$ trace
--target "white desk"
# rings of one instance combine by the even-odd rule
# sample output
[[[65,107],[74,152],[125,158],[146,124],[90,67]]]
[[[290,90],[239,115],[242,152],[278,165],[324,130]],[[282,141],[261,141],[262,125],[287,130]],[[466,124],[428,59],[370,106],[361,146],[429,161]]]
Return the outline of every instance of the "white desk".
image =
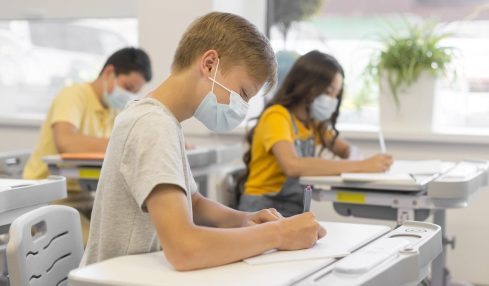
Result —
[[[470,201],[477,192],[489,184],[489,165],[487,161],[468,161],[462,163],[474,165],[473,172],[461,172],[457,165],[433,176],[428,181],[423,178],[422,183],[413,188],[408,188],[384,182],[373,182],[357,183],[345,182],[338,177],[304,177],[300,180],[302,184],[308,184],[316,186],[312,197],[319,201],[331,201],[336,211],[341,215],[367,218],[396,220],[400,224],[407,220],[424,220],[433,212],[434,223],[442,227],[443,245],[443,251],[433,264],[431,286],[444,286],[449,284],[446,268],[446,245],[454,246],[454,239],[447,238],[446,231],[446,209],[467,207]]]
[[[441,241],[440,228],[433,224],[414,222],[407,222],[406,224],[392,231],[386,226],[338,223],[323,223],[328,231],[327,238],[335,245],[354,253],[342,259],[319,259],[254,265],[250,265],[244,262],[239,262],[223,266],[194,271],[180,272],[174,270],[161,252],[119,257],[74,270],[69,274],[69,286],[102,286],[115,285],[122,286],[137,285],[152,286],[177,285],[182,286],[211,285],[215,286],[268,285],[349,285],[415,285],[428,274],[429,263],[441,252]],[[376,242],[402,238],[409,240],[409,250],[406,246],[400,250],[393,251],[389,256],[364,272],[346,276],[335,273],[334,266],[346,259],[361,261],[362,253],[368,252],[367,246],[377,247]],[[329,283],[334,280],[334,284]]]
[[[40,206],[45,205],[52,201],[66,197],[66,183],[65,178],[61,177],[52,176],[44,180],[26,180],[0,179],[0,231],[4,225],[5,226],[9,225],[20,215]]]

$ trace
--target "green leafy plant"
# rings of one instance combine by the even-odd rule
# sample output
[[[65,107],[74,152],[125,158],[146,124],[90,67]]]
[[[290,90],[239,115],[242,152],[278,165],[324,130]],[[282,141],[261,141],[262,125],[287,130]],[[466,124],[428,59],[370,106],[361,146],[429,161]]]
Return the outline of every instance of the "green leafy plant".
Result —
[[[383,40],[383,47],[379,53],[373,58],[367,67],[368,83],[376,82],[380,81],[381,76],[386,76],[388,81],[389,87],[398,108],[400,104],[398,93],[401,86],[409,86],[415,82],[423,71],[425,71],[434,76],[445,74],[449,69],[449,65],[453,58],[453,48],[441,46],[440,42],[451,35],[451,33],[438,33],[435,29],[435,23],[426,23],[417,25],[413,25],[406,23],[407,34],[403,34],[398,31],[392,31]]]

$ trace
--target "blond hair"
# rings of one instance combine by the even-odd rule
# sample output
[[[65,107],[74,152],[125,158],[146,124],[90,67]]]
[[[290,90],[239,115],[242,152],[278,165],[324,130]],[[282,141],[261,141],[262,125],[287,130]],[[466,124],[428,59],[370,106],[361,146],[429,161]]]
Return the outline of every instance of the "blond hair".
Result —
[[[197,19],[191,24],[182,37],[177,48],[172,65],[172,70],[178,72],[188,67],[200,56],[208,50],[217,50],[222,63],[223,71],[232,64],[244,66],[249,74],[257,81],[266,85],[266,93],[276,84],[276,73],[277,65],[274,53],[267,38],[261,33],[257,29],[254,25],[242,17],[230,13],[212,12]]]

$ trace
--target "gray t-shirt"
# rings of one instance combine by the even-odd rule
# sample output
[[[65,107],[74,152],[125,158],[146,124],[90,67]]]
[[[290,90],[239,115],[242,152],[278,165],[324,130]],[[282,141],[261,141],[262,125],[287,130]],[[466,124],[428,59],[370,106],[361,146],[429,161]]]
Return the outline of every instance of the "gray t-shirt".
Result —
[[[191,195],[198,189],[190,170],[184,146],[184,139],[180,123],[168,109],[156,99],[146,98],[132,103],[117,117],[104,160],[99,181],[92,213],[89,240],[82,260],[81,266],[123,255],[152,252],[160,249],[159,241],[156,232],[146,208],[145,201],[153,189],[160,184],[173,184],[178,186],[186,192],[191,216]]]

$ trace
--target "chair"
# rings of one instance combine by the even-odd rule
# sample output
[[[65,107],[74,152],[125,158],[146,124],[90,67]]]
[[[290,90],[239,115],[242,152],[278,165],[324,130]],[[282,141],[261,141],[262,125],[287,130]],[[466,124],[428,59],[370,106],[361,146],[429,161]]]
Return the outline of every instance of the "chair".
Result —
[[[51,285],[55,286],[68,285],[67,280],[68,273],[79,265],[83,252],[83,247],[79,212],[74,209],[66,206],[52,205],[38,208],[19,217],[12,223],[9,232],[10,237],[7,246],[7,263],[9,274],[10,285],[23,286]]]
[[[225,205],[232,208],[237,209],[239,205],[239,200],[243,192],[244,187],[242,184],[238,185],[241,178],[245,174],[245,169],[241,166],[237,166],[228,170],[225,170],[224,174],[223,179],[220,186],[217,187],[221,189],[220,195],[218,196],[218,200]]]
[[[0,178],[14,178],[18,179],[22,178],[23,169],[28,160],[30,155],[30,151],[16,151],[14,152],[10,152],[0,153]]]

